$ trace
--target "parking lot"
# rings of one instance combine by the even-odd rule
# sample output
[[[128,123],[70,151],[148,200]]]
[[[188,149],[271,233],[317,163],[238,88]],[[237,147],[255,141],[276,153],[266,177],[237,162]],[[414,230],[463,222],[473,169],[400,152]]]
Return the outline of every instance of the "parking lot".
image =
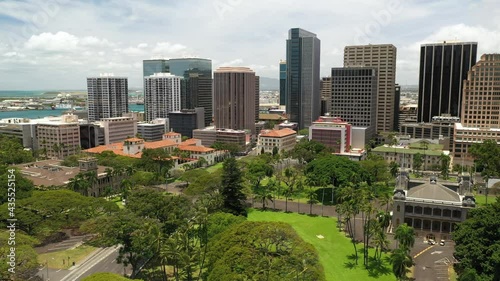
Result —
[[[452,241],[446,241],[444,246],[440,245],[438,240],[435,245],[429,245],[427,241],[417,240],[411,253],[414,259],[415,265],[414,276],[415,280],[422,281],[442,281],[449,280],[448,271],[449,266],[452,266],[455,259],[453,258],[454,244]]]

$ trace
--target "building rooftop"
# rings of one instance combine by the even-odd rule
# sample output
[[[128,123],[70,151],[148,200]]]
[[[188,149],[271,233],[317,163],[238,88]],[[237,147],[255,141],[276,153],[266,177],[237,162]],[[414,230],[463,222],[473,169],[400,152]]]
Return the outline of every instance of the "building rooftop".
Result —
[[[412,188],[407,192],[407,197],[424,199],[431,200],[439,201],[456,202],[460,203],[461,201],[460,195],[452,190],[436,182],[437,183],[426,182],[422,182],[422,184]]]
[[[262,130],[260,136],[263,137],[279,137],[277,138],[288,136],[297,134],[295,133],[297,132],[288,128],[282,128],[284,129],[276,130]]]
[[[262,120],[273,120],[280,121],[288,119],[286,117],[279,114],[259,113],[259,119]]]
[[[438,151],[428,150],[424,151],[423,149],[411,149],[403,147],[397,147],[399,146],[393,147],[387,145],[383,145],[385,146],[380,146],[373,149],[371,150],[374,152],[390,152],[394,153],[396,150],[396,153],[401,154],[415,154],[419,153],[423,155],[425,152],[425,155],[434,156],[438,156],[442,154],[443,153],[448,156],[449,152],[450,151]]]
[[[183,151],[198,152],[212,152],[216,151],[215,149],[202,146],[184,145],[186,146],[178,146],[179,150]]]
[[[214,72],[217,73],[228,73],[232,72],[239,73],[255,73],[253,70],[247,67],[234,67],[230,66],[232,67],[220,67]]]
[[[179,136],[182,134],[178,133],[172,131],[172,132],[165,133],[164,136],[170,136],[174,137]]]
[[[35,186],[61,186],[66,184],[69,180],[77,175],[80,171],[80,167],[72,167],[60,166],[60,160],[45,160],[41,161],[16,165],[15,167],[19,168],[20,172],[27,178],[33,181]],[[97,171],[98,175],[104,174],[107,167],[99,166]]]
[[[130,138],[124,140],[127,142],[144,142],[144,139],[133,137],[135,138]]]

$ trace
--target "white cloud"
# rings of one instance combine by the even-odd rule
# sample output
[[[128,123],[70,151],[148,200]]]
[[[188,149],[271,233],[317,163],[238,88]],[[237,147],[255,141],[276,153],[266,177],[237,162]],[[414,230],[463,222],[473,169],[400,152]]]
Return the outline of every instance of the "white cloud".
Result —
[[[75,50],[78,46],[79,39],[75,36],[65,32],[60,31],[54,34],[52,33],[43,33],[39,35],[33,35],[25,44],[25,48],[30,50],[51,51],[68,51]]]
[[[187,47],[181,44],[166,42],[158,42],[152,52],[153,54],[158,55],[163,55],[178,54],[182,52],[183,51],[187,50]]]
[[[104,1],[32,0],[28,1],[0,0],[0,15],[3,27],[0,31],[0,76],[2,80],[0,87],[12,89],[23,88],[85,88],[85,77],[102,72],[112,72],[129,77],[129,85],[141,87],[142,60],[160,56],[173,58],[191,55],[212,59],[214,70],[219,66],[251,66],[260,76],[278,78],[278,62],[286,56],[286,41],[288,30],[293,27],[300,27],[316,33],[321,40],[321,75],[329,75],[330,68],[342,66],[344,46],[355,43],[356,31],[376,22],[380,25],[367,35],[371,44],[390,43],[398,47],[397,82],[404,84],[416,84],[418,80],[419,44],[454,39],[479,42],[478,55],[488,52],[500,52],[500,2],[493,0],[442,0],[430,1],[410,0],[386,0],[380,1],[358,0],[338,2],[327,0],[316,0],[313,4],[299,0],[289,0],[285,6],[282,1],[271,0],[235,1],[231,0],[154,1],[114,0]],[[43,7],[52,2],[60,3],[58,12],[52,12],[42,24],[33,25],[32,16],[45,14]],[[399,13],[392,13],[390,19],[379,19],[394,1],[399,1],[402,5]],[[218,16],[214,1],[227,4],[222,16]],[[20,82],[19,75],[30,78],[31,83]]]

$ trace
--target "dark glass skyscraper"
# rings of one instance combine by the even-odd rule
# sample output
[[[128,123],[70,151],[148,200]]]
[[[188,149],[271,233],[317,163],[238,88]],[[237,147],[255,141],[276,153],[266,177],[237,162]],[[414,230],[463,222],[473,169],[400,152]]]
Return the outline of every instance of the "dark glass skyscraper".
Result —
[[[181,105],[183,109],[194,109],[198,107],[204,107],[204,114],[205,126],[209,126],[212,121],[213,113],[212,106],[212,62],[210,59],[196,58],[177,58],[175,59],[169,59],[168,64],[170,73],[183,78],[181,86]]]
[[[418,122],[431,122],[433,116],[439,116],[446,114],[457,117],[461,117],[461,111],[463,80],[467,78],[467,73],[476,62],[477,48],[477,42],[445,42],[436,44],[425,44],[421,46],[420,57],[419,89],[418,112]]]
[[[279,65],[280,75],[279,74],[280,80],[280,97],[279,104],[281,105],[285,105],[286,103],[286,78],[287,72],[286,74],[287,68],[286,61],[280,61]]]
[[[320,115],[320,41],[315,34],[299,28],[293,28],[289,30],[289,39],[287,40],[286,101],[286,112],[290,116],[289,121],[298,123],[300,129],[309,127]]]
[[[164,59],[151,59],[149,60],[143,60],[143,78],[146,77],[153,75],[155,73],[169,73],[168,60]]]

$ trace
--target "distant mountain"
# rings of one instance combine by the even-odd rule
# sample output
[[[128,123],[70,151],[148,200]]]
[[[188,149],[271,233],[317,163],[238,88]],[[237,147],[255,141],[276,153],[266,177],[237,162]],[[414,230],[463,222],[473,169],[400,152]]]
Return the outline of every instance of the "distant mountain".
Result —
[[[273,78],[264,77],[260,77],[260,90],[263,91],[270,91],[274,90],[279,91],[279,87],[280,83],[279,79]]]

